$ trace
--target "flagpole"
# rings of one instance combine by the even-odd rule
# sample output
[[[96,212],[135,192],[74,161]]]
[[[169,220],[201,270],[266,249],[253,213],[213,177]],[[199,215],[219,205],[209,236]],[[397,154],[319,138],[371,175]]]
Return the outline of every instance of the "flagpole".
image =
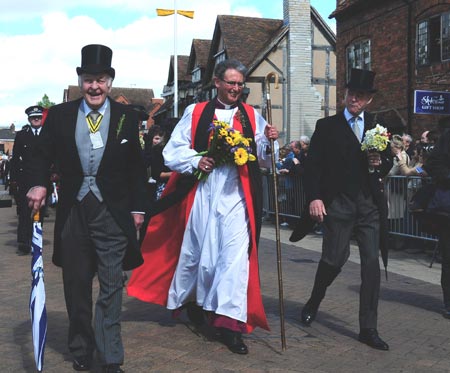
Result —
[[[175,18],[174,19],[174,55],[173,60],[174,78],[173,91],[174,89],[173,95],[174,103],[173,107],[174,111],[173,116],[178,118],[178,67],[177,44],[177,15],[178,13],[183,16],[189,18],[194,19],[194,11],[180,10],[179,12],[177,9],[176,0],[174,0],[174,10],[168,9],[161,9],[157,8],[156,11],[158,16],[168,16],[173,14]]]
[[[174,113],[173,115],[176,119],[178,116],[178,77],[177,44],[177,9],[176,0],[174,0]]]

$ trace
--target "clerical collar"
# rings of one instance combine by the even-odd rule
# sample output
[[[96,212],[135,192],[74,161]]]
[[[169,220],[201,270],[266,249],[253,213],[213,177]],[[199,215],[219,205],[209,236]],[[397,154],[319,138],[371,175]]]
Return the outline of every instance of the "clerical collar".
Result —
[[[225,109],[227,110],[235,108],[237,106],[237,102],[232,105],[229,105],[225,104],[222,102],[217,98],[216,97],[215,104],[215,108],[218,109]]]

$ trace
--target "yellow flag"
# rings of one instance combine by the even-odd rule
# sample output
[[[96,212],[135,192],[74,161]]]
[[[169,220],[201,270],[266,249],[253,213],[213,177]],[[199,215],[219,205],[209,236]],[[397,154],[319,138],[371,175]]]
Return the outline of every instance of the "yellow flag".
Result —
[[[183,16],[193,19],[194,17],[194,11],[178,10],[177,13]]]
[[[160,16],[168,16],[174,14],[174,10],[166,9],[156,9],[157,15]]]

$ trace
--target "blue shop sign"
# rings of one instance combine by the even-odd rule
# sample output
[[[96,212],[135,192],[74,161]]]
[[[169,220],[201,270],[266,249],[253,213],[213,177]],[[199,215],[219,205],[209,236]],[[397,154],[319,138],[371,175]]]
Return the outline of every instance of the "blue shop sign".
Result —
[[[414,113],[419,114],[435,114],[450,115],[450,92],[428,91],[416,90],[414,100]]]

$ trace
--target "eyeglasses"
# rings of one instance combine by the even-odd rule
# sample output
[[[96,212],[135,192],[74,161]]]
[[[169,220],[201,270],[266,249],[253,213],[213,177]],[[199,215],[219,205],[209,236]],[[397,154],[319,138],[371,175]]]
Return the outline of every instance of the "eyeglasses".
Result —
[[[41,120],[42,118],[42,116],[34,116],[29,119],[31,120]]]
[[[245,82],[225,81],[227,80],[219,79],[222,81],[226,84],[230,86],[236,86],[241,87],[245,86]]]

